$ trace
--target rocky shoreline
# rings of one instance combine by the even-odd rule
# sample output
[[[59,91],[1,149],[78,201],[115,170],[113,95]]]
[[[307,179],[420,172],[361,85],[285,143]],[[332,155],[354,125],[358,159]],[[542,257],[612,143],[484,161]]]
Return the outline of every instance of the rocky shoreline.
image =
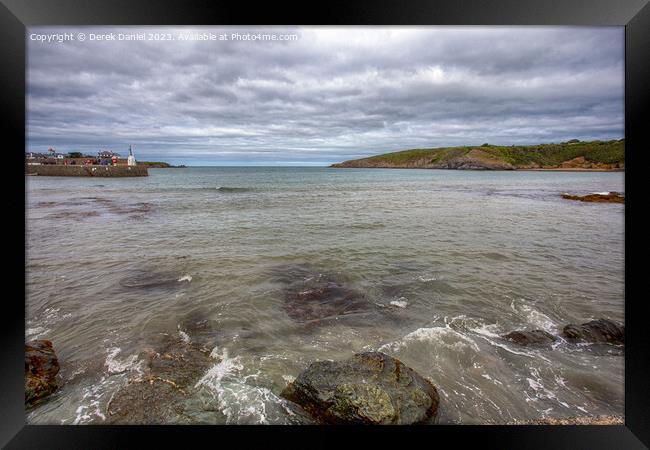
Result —
[[[310,363],[294,380],[289,382],[279,395],[296,424],[373,424],[377,425],[436,424],[441,399],[434,383],[395,358],[377,350],[355,354],[347,359],[339,361],[321,360]],[[137,374],[132,376],[111,397],[106,407],[106,416],[101,423],[112,424],[153,424],[190,423],[187,402],[191,393],[200,387],[200,379],[214,363],[215,355],[210,351],[215,331],[207,321],[193,321],[185,325],[197,340],[190,341],[163,334],[158,342],[140,351],[139,360],[144,362]],[[597,319],[579,325],[567,324],[558,337],[542,330],[516,330],[501,336],[504,340],[523,346],[549,346],[561,338],[570,344],[591,343],[624,346],[624,326],[607,319]],[[25,344],[25,404],[30,408],[42,403],[59,388],[57,377],[59,363],[50,340],[36,340]],[[623,416],[610,415],[606,416],[580,416],[561,418],[543,418],[511,422],[507,425],[623,425]]]
[[[625,341],[625,327],[613,321],[606,319],[597,319],[580,325],[568,324],[562,330],[561,337],[565,340],[572,343],[607,343],[617,345],[624,345]],[[523,330],[517,330],[502,336],[502,338],[517,344],[525,346],[530,345],[549,345],[557,341],[560,338],[542,330],[536,329],[531,331]]]
[[[25,343],[25,404],[29,407],[35,406],[44,400],[58,389],[57,375],[60,368],[57,356],[55,354],[52,342],[48,340],[36,340]]]
[[[434,380],[427,379],[400,360],[380,351],[366,351],[338,361],[324,360],[311,361],[293,380],[288,381],[279,394],[293,424],[436,424],[441,398]],[[228,355],[215,353],[219,330],[216,323],[198,314],[187,316],[178,326],[178,334],[158,333],[137,354],[137,368],[111,396],[102,415],[102,424],[151,424],[196,423],[191,407],[195,395],[200,392],[207,373],[226,359]],[[270,278],[281,286],[284,293],[283,311],[304,332],[309,332],[334,320],[351,320],[360,325],[370,318],[389,321],[391,308],[380,308],[360,292],[351,287],[340,277],[322,272],[306,264],[279,267]],[[570,346],[580,346],[587,343],[623,347],[625,343],[625,326],[608,319],[602,318],[578,324],[567,323],[557,336],[541,329],[520,329],[501,335],[499,339],[524,347],[545,347],[553,352],[560,341]],[[25,403],[30,408],[44,401],[59,388],[57,377],[59,363],[51,341],[37,340],[25,344]],[[590,424],[622,423],[616,416],[600,417],[578,417],[568,418],[545,418],[517,422],[517,424]],[[125,286],[143,286],[139,282]]]
[[[624,196],[617,192],[607,192],[603,193],[592,193],[582,196],[569,194],[567,193],[562,194],[562,198],[569,200],[574,200],[583,202],[606,203],[624,203]]]

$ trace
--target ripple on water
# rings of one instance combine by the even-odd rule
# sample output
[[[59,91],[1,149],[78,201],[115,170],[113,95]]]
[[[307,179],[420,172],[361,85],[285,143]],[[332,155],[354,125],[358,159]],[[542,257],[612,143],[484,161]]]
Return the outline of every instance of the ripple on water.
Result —
[[[35,178],[28,180],[27,338],[51,338],[61,358],[62,387],[52,400],[30,412],[29,423],[104,423],[112,420],[105,407],[120,385],[133,376],[147,346],[161,354],[154,368],[161,378],[189,380],[186,398],[164,382],[152,394],[150,411],[143,408],[137,420],[165,419],[195,423],[286,423],[294,419],[275,396],[313,359],[345,359],[358,350],[384,349],[435,382],[441,394],[441,423],[501,423],[519,419],[587,413],[617,414],[623,411],[623,347],[569,344],[560,339],[549,349],[523,348],[500,337],[517,329],[543,329],[555,335],[567,322],[578,323],[601,315],[623,319],[623,211],[618,206],[569,204],[558,197],[557,192],[622,191],[623,173],[488,173],[441,171],[200,168],[151,172],[147,179],[120,179],[100,181],[111,189],[95,186],[98,180]],[[157,392],[179,401],[184,417],[168,409],[154,413]],[[144,383],[118,399],[126,407],[147,392]],[[348,290],[362,311],[346,310],[344,303]],[[287,308],[310,322],[305,328],[288,314]],[[97,211],[101,217],[73,218],[84,211]],[[161,358],[167,353],[186,357],[175,360]],[[174,339],[172,347],[156,340]]]

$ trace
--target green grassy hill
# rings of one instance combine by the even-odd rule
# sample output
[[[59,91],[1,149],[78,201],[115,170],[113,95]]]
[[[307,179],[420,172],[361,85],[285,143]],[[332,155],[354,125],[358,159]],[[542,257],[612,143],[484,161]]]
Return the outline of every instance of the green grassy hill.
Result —
[[[137,164],[145,166],[149,168],[168,168],[173,167],[168,163],[164,162],[150,161],[137,161]]]
[[[585,142],[574,140],[558,144],[545,144],[526,146],[499,146],[489,145],[406,150],[335,164],[330,167],[418,168],[511,170],[516,169],[588,169],[611,170],[624,168],[624,139],[619,140]]]

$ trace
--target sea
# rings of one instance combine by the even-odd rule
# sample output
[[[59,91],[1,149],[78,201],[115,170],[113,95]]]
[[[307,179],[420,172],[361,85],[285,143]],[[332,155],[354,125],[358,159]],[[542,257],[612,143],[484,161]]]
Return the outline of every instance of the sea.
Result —
[[[279,393],[314,360],[343,360],[360,351],[380,351],[397,358],[433,383],[441,396],[437,424],[502,424],[525,420],[624,413],[624,347],[606,344],[573,344],[560,338],[549,347],[521,346],[501,338],[510,331],[541,329],[559,337],[564,326],[604,318],[624,323],[624,204],[586,203],[562,199],[561,193],[624,192],[624,172],[463,171],[408,169],[340,169],[321,167],[190,167],[149,170],[148,178],[26,177],[26,339],[51,339],[60,362],[59,389],[45,401],[25,412],[29,424],[101,424],[111,422],[110,402],[135,379],[146,374],[146,355],[165,353],[157,344],[173,342],[171,349],[199,343],[208,362],[194,366],[188,352],[185,367],[200,367],[174,401],[176,406],[154,417],[152,406],[133,403],[141,422],[166,423],[227,424],[290,424],[298,420]],[[352,315],[295,309],[295,292],[321,279],[353,294],[367,306]],[[170,399],[160,396],[158,408]]]

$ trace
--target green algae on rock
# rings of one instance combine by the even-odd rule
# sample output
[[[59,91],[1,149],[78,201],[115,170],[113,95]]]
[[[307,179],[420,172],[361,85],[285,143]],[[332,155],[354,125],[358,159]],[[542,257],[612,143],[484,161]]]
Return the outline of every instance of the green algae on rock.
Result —
[[[319,422],[334,424],[405,424],[428,423],[436,418],[439,401],[439,395],[434,385],[398,360],[380,352],[366,352],[357,354],[345,361],[318,361],[313,363],[282,391],[281,396],[297,404]]]
[[[615,192],[606,192],[602,193],[594,193],[588,194],[583,196],[573,195],[566,193],[562,194],[562,198],[570,200],[573,200],[585,202],[608,203],[624,203],[624,196],[619,193]]]
[[[48,340],[33,340],[25,344],[25,403],[30,406],[35,405],[54,392],[58,387],[56,376],[59,371],[59,363],[53,348],[52,342]]]

